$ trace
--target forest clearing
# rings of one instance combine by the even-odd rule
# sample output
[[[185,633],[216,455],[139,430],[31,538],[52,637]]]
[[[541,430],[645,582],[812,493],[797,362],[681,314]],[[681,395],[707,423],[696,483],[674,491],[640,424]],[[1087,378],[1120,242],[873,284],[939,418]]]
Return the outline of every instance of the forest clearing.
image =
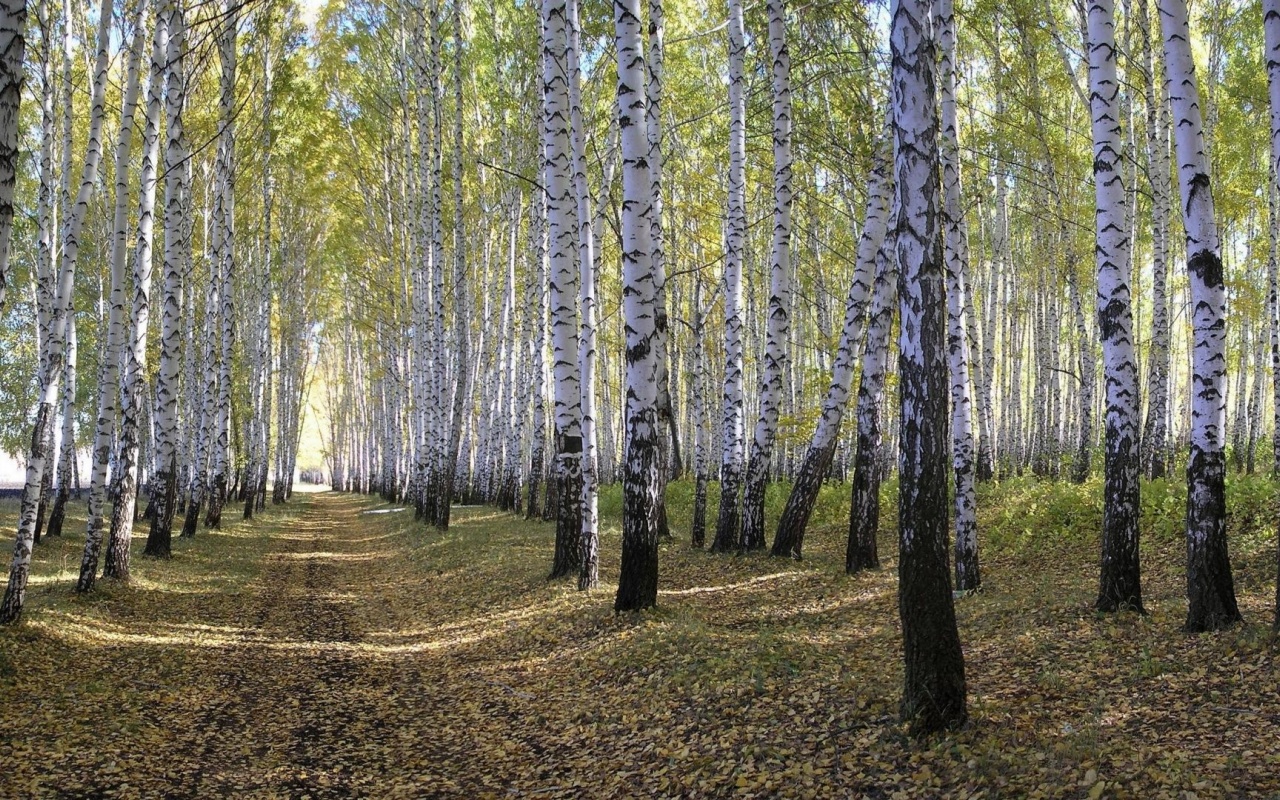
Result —
[[[620,496],[603,493],[601,589],[585,593],[545,577],[554,526],[479,507],[458,508],[447,534],[413,525],[412,511],[370,497],[308,493],[251,527],[241,522],[182,543],[171,561],[149,564],[146,578],[81,597],[72,593],[75,540],[53,544],[36,560],[28,625],[0,630],[0,749],[6,797],[822,797],[1271,798],[1280,792],[1280,691],[1268,618],[1274,557],[1262,519],[1273,514],[1264,480],[1243,480],[1231,490],[1243,532],[1236,554],[1244,625],[1214,637],[1182,635],[1182,545],[1170,504],[1153,503],[1146,516],[1156,533],[1144,540],[1149,615],[1100,615],[1091,607],[1099,514],[1096,483],[1079,489],[1017,480],[981,496],[1021,512],[983,515],[987,576],[984,591],[956,602],[971,701],[968,727],[915,743],[897,716],[901,674],[894,563],[852,577],[843,573],[844,485],[823,491],[805,561],[754,555],[725,558],[690,549],[686,537],[664,543],[658,607],[638,616],[613,614]],[[687,531],[691,486],[672,484],[673,526]],[[892,519],[881,549],[892,552]]]

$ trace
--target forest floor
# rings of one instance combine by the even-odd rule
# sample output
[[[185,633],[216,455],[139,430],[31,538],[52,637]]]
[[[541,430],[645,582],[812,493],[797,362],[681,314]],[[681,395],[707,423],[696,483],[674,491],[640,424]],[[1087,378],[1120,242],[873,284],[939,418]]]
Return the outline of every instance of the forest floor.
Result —
[[[62,537],[40,544],[25,621],[0,632],[0,797],[592,797],[1071,797],[1190,798],[1280,797],[1280,681],[1270,629],[1275,543],[1262,519],[1276,519],[1266,480],[1235,488],[1236,507],[1267,510],[1233,522],[1233,556],[1245,625],[1217,635],[1182,634],[1181,542],[1165,519],[1180,502],[1175,489],[1147,488],[1143,554],[1148,614],[1096,615],[1090,608],[1096,575],[1097,482],[1082,489],[1022,480],[985,490],[984,592],[956,603],[967,661],[971,721],[964,730],[918,742],[907,739],[895,713],[901,678],[893,534],[881,538],[882,570],[850,578],[843,574],[842,485],[826,489],[801,562],[695,552],[686,545],[688,485],[672,485],[673,522],[681,537],[663,545],[660,608],[620,617],[610,611],[617,568],[616,490],[603,497],[602,589],[585,595],[567,583],[546,582],[554,528],[483,508],[456,508],[449,533],[426,532],[408,511],[367,498],[334,494],[298,495],[290,506],[177,543],[172,561],[144,560],[137,540],[133,583],[72,595],[83,527],[82,506]]]

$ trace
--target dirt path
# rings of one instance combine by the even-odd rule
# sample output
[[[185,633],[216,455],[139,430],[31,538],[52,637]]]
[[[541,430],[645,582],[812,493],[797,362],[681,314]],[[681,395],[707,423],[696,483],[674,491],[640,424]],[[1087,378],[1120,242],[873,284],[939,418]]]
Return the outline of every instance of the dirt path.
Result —
[[[602,559],[602,591],[580,594],[571,583],[546,581],[554,527],[484,508],[458,508],[446,535],[414,522],[412,512],[368,498],[326,493],[301,497],[254,520],[178,542],[171,562],[143,560],[139,536],[134,582],[79,597],[71,593],[79,537],[41,545],[24,625],[0,630],[0,798],[482,798],[1067,797],[1128,797],[1271,798],[1279,796],[1280,730],[1273,650],[1260,623],[1214,637],[1173,636],[1182,615],[1180,573],[1154,558],[1150,617],[1100,617],[1092,612],[1091,561],[988,562],[989,589],[958,607],[969,659],[972,726],[935,744],[912,744],[901,735],[896,713],[900,679],[893,566],[852,579],[843,574],[842,535],[819,536],[803,563],[748,557],[724,558],[666,543],[658,611],[621,617],[610,612],[617,557]],[[1271,600],[1273,561],[1242,597],[1252,619],[1260,619]],[[617,529],[609,528],[601,552],[618,553]]]
[[[444,750],[429,724],[438,717],[441,689],[431,675],[437,666],[402,636],[399,610],[423,582],[404,578],[411,538],[371,515],[370,500],[329,493],[299,497],[296,517],[239,524],[231,530],[197,535],[200,550],[175,558],[210,560],[204,583],[182,573],[188,583],[139,580],[131,587],[107,587],[101,597],[65,600],[30,624],[21,661],[50,666],[46,676],[33,669],[0,717],[0,762],[18,767],[0,782],[0,797],[307,797],[316,798],[420,796],[449,792],[447,779],[418,770],[406,776],[400,766]],[[251,581],[237,573],[236,552],[258,572]],[[142,561],[135,573],[145,575],[173,566]]]

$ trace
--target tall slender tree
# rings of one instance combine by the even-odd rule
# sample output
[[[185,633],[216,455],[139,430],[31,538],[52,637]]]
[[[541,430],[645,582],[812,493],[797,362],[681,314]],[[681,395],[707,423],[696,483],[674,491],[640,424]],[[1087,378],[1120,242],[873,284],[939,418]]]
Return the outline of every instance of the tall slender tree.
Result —
[[[743,397],[744,363],[742,335],[744,296],[742,276],[746,228],[745,193],[745,48],[741,0],[728,0],[729,80],[729,136],[728,215],[725,237],[725,365],[723,396],[721,473],[721,496],[715,536],[711,548],[713,552],[728,552],[739,547],[741,531],[741,496],[743,475],[745,402]]]
[[[579,276],[575,261],[578,240],[577,207],[573,194],[567,49],[567,8],[565,0],[543,0],[543,89],[545,108],[543,119],[544,184],[547,192],[553,368],[554,425],[556,433],[557,518],[555,556],[550,578],[561,577],[577,570],[581,565],[582,489],[582,420],[580,375],[578,368],[579,331],[578,294]]]
[[[235,195],[237,160],[236,145],[236,98],[237,42],[239,7],[230,0],[226,4],[218,39],[218,50],[220,69],[220,113],[218,163],[216,169],[219,192],[215,198],[215,224],[220,226],[220,238],[214,238],[221,245],[214,253],[220,301],[217,320],[218,378],[211,458],[212,466],[208,489],[209,501],[206,526],[220,528],[222,512],[228,493],[230,476],[231,376],[234,341],[234,307],[233,290],[235,263]]]
[[[968,271],[967,235],[961,193],[958,127],[956,108],[956,34],[952,0],[934,0],[941,58],[940,62],[941,124],[940,148],[944,199],[944,255],[947,277],[948,329],[947,341],[951,390],[952,457],[955,486],[955,575],[957,591],[975,591],[981,584],[977,538],[975,467],[973,409],[970,387],[970,352],[966,320]]]
[[[189,152],[183,117],[185,102],[185,13],[179,0],[162,0],[158,13],[167,19],[168,42],[165,93],[164,216],[163,283],[161,301],[160,351],[155,393],[155,456],[156,508],[152,519],[145,550],[146,555],[164,558],[170,555],[172,526],[177,503],[179,451],[178,434],[178,409],[180,393],[179,364],[182,348],[181,312],[183,304],[183,274],[189,258],[188,219],[190,184],[188,180]]]
[[[746,474],[740,547],[746,551],[765,547],[764,514],[765,489],[772,461],[783,389],[783,378],[787,365],[787,342],[790,330],[791,284],[790,240],[791,236],[792,184],[790,54],[786,43],[786,0],[771,0],[768,4],[770,54],[772,59],[774,190],[773,230],[770,261],[770,290],[767,311],[767,339],[761,376],[759,417],[756,422]]]
[[[47,452],[47,433],[58,383],[51,378],[61,370],[69,322],[70,299],[79,253],[80,236],[97,180],[102,150],[102,131],[105,120],[105,103],[112,11],[111,3],[103,3],[99,13],[90,103],[90,118],[86,154],[74,203],[65,206],[58,274],[53,300],[54,315],[51,323],[44,379],[32,434],[13,557],[5,595],[0,604],[0,624],[15,622],[21,616],[29,574],[41,485],[45,474]]]
[[[901,329],[899,351],[900,402],[899,449],[899,607],[902,624],[905,670],[902,716],[916,735],[959,726],[967,719],[965,673],[952,596],[947,551],[948,509],[946,419],[947,378],[944,281],[939,180],[936,57],[931,0],[894,0],[891,6],[891,104],[896,135],[895,188],[900,213],[896,233],[900,269],[899,288]]]
[[[112,515],[110,537],[105,568],[105,575],[122,580],[129,579],[131,545],[137,498],[143,408],[147,383],[146,372],[147,335],[149,322],[155,201],[157,191],[159,150],[159,127],[164,89],[165,66],[168,50],[166,19],[160,18],[156,22],[150,66],[150,75],[145,110],[137,228],[133,264],[133,298],[127,346],[122,360],[125,369],[123,399],[120,426],[118,467],[121,472],[118,493]]]
[[[1156,64],[1150,39],[1149,9],[1146,0],[1137,0],[1135,11],[1141,54],[1139,67],[1146,110],[1147,171],[1151,187],[1152,227],[1152,269],[1151,342],[1148,360],[1148,403],[1142,438],[1142,467],[1150,478],[1163,478],[1168,472],[1170,407],[1171,339],[1168,282],[1170,241],[1169,232],[1171,178],[1168,147],[1168,105],[1162,81],[1157,81]]]
[[[24,68],[27,12],[27,0],[3,0],[0,4],[0,308],[3,308],[9,281],[9,263],[14,214],[14,194],[16,186],[19,155],[19,111],[25,72]]]
[[[1280,216],[1277,206],[1280,201],[1280,0],[1263,0],[1265,55],[1269,84],[1271,134],[1271,153],[1269,199],[1269,225],[1270,251],[1268,263],[1269,279],[1269,310],[1271,358],[1273,389],[1273,476],[1280,476],[1280,267],[1280,251]],[[1280,631],[1280,561],[1277,570],[1275,613],[1272,630]]]
[[[650,177],[646,159],[648,147],[642,123],[645,117],[645,94],[640,90],[645,77],[639,0],[613,0],[617,75],[617,101],[622,157],[622,228],[623,312],[626,342],[625,429],[623,467],[623,521],[621,567],[614,607],[617,611],[636,611],[653,606],[657,600],[658,566],[657,496],[659,485],[657,394],[657,360],[652,341],[656,333],[656,288],[650,253],[652,201]]]
[[[1088,8],[1089,70],[1096,208],[1096,260],[1098,280],[1097,308],[1106,375],[1106,421],[1105,490],[1100,587],[1096,607],[1103,612],[1126,608],[1142,611],[1139,556],[1138,399],[1136,355],[1133,347],[1130,284],[1129,233],[1126,223],[1126,199],[1121,161],[1121,127],[1112,0],[1091,0]]]
[[[857,437],[851,493],[849,533],[846,554],[846,572],[851,573],[879,567],[877,536],[879,531],[882,431],[882,411],[895,309],[898,301],[898,274],[895,235],[884,236],[876,255],[877,269],[869,317],[866,348],[863,353],[857,408]],[[897,229],[896,214],[889,224],[891,230]]]
[[[866,323],[866,308],[876,270],[877,254],[886,238],[892,182],[893,136],[890,117],[877,147],[868,181],[866,204],[853,275],[847,295],[843,324],[832,368],[832,379],[824,399],[820,417],[779,521],[771,551],[772,555],[800,558],[805,529],[833,459],[839,440],[839,432],[850,394]]]
[[[1191,390],[1191,421],[1186,524],[1188,615],[1185,628],[1194,633],[1222,628],[1240,621],[1227,546],[1225,482],[1226,362],[1225,285],[1198,86],[1190,38],[1190,28],[1185,0],[1159,0],[1158,9],[1162,27],[1168,92],[1170,98],[1184,229],[1193,332]]]
[[[586,172],[585,139],[581,97],[581,67],[580,60],[581,32],[578,0],[567,0],[568,66],[572,158],[573,164],[573,189],[577,214],[577,249],[581,314],[578,361],[581,383],[581,405],[583,444],[582,467],[582,520],[578,547],[580,552],[579,589],[592,589],[598,587],[598,469],[595,401],[596,365],[596,328],[595,245],[590,193]]]

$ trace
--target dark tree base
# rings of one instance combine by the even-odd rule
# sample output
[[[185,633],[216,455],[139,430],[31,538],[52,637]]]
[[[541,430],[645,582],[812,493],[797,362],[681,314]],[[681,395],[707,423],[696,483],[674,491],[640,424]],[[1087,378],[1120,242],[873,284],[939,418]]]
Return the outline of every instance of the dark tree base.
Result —
[[[801,559],[805,531],[827,472],[830,467],[834,453],[834,446],[818,449],[811,448],[807,451],[779,521],[770,555]]]
[[[705,543],[708,477],[704,474],[698,474],[695,480],[695,489],[691,544],[694,549],[704,549]]]
[[[583,478],[577,462],[572,466],[565,465],[561,467],[561,474],[556,480],[559,485],[556,492],[559,499],[553,566],[547,580],[554,580],[579,573],[583,563],[581,548],[582,526],[582,502]]]
[[[62,536],[67,502],[70,500],[69,492],[64,489],[56,492],[54,503],[49,518],[46,535],[51,537]]]
[[[181,538],[190,538],[194,537],[197,529],[202,503],[198,500],[193,500],[188,505],[181,534]]]
[[[737,471],[724,468],[722,474],[721,495],[716,527],[716,534],[711,547],[711,552],[716,553],[735,552],[738,547],[741,535],[740,496],[740,476]]]
[[[768,470],[767,466],[768,454],[754,453],[748,464],[743,501],[742,527],[739,545],[743,551],[753,551],[763,549],[766,545],[764,529],[765,525],[765,498],[768,479]]]
[[[1236,600],[1226,537],[1225,460],[1224,454],[1207,452],[1193,445],[1188,467],[1187,532],[1187,577],[1188,615],[1184,629],[1193,633],[1222,630],[1242,621]]]

